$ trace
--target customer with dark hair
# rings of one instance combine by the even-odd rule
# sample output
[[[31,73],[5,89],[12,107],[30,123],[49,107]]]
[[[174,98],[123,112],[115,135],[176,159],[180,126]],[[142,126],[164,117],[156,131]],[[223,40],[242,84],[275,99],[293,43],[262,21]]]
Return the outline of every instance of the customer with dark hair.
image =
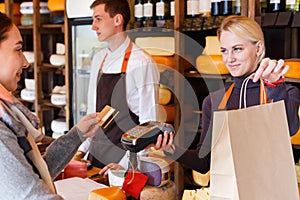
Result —
[[[37,130],[39,121],[31,112],[14,97],[11,93],[17,89],[17,84],[21,77],[22,70],[30,66],[23,54],[23,42],[19,30],[5,14],[0,13],[0,109],[0,195],[0,199],[10,200],[31,200],[35,199],[42,200],[54,200],[63,199],[56,192],[52,180],[60,173],[73,157],[84,138],[89,136],[93,136],[97,130],[99,121],[94,113],[86,116],[74,127],[67,133],[51,143],[42,157],[35,142],[44,136]]]

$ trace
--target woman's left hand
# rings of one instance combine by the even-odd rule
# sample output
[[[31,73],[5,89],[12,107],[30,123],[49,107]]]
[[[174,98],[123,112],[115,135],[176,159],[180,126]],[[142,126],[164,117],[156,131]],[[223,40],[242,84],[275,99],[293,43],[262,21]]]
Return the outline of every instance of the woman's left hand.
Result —
[[[275,82],[279,80],[289,69],[289,67],[288,65],[284,65],[284,60],[281,59],[277,61],[278,60],[272,60],[269,58],[264,58],[261,62],[257,70],[254,75],[253,80],[253,82],[255,82],[259,80],[261,78],[266,81],[271,82]]]

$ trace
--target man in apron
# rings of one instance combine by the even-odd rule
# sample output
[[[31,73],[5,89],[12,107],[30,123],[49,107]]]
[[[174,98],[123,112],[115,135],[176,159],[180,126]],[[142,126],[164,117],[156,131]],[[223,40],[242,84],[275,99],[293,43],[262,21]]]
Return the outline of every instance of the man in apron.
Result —
[[[158,99],[159,72],[155,63],[149,55],[135,45],[126,34],[125,30],[130,18],[130,9],[127,0],[95,0],[90,7],[93,9],[93,20],[92,29],[95,30],[99,40],[107,42],[107,47],[94,56],[92,64],[88,93],[88,113],[95,112],[100,112],[107,104],[120,112],[113,121],[106,127],[101,129],[95,137],[82,145],[79,150],[84,152],[88,149],[90,153],[88,157],[91,161],[93,165],[101,168],[110,163],[118,163],[125,154],[125,152],[120,141],[122,134],[136,125],[151,120],[157,120],[157,115],[156,106]]]

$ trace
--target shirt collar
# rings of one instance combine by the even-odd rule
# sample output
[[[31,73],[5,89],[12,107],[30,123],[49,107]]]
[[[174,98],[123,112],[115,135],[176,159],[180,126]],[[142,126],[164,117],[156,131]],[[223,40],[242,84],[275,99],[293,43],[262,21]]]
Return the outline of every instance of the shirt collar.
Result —
[[[115,57],[115,56],[119,57],[120,55],[124,54],[125,51],[131,41],[129,37],[127,36],[123,43],[114,51],[113,52],[107,48],[106,49],[107,54],[111,57]]]

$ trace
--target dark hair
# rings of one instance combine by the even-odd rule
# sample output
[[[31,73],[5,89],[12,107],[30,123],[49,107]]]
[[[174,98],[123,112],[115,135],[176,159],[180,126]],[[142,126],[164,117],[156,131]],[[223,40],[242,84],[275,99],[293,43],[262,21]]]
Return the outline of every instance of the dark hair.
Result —
[[[0,13],[0,43],[8,37],[7,32],[11,29],[13,24],[11,19],[7,17],[8,16],[1,12]]]
[[[115,15],[120,14],[123,16],[124,23],[123,25],[123,29],[126,30],[127,25],[130,19],[130,9],[129,4],[127,0],[96,0],[91,4],[90,8],[93,9],[97,6],[101,4],[105,4],[105,12],[108,12],[110,16],[110,17],[114,17]]]

